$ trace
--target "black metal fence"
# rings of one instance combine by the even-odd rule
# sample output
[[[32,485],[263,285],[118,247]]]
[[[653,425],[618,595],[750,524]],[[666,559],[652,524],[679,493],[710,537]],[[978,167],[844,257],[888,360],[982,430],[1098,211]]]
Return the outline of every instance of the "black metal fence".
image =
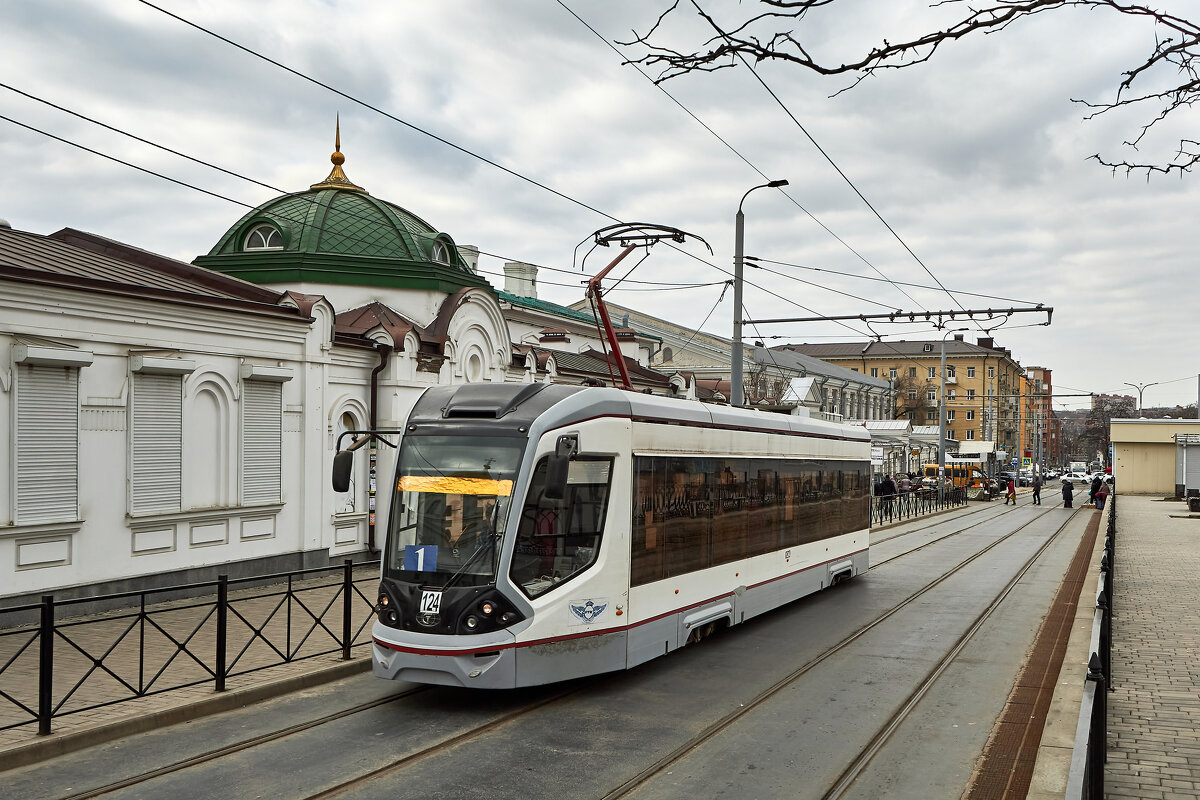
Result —
[[[1111,492],[1108,501],[1110,505],[1104,551],[1101,562],[1101,578],[1096,600],[1090,647],[1090,656],[1065,797],[1069,800],[1080,798],[1087,800],[1104,800],[1104,766],[1107,760],[1107,693],[1113,688],[1112,657],[1112,628],[1117,508],[1117,496]]]
[[[888,524],[962,505],[967,504],[967,491],[960,486],[940,491],[935,488],[920,489],[893,495],[872,496],[871,501],[871,523],[872,527]]]
[[[39,603],[0,610],[0,731],[36,723],[40,735],[50,734],[52,719],[186,687],[213,682],[215,691],[225,691],[228,678],[291,662],[337,653],[349,661],[354,649],[369,645],[379,562],[346,562],[342,565],[230,580],[224,575],[214,581],[60,601],[46,594]],[[71,608],[86,603],[124,604],[121,610],[71,619]]]

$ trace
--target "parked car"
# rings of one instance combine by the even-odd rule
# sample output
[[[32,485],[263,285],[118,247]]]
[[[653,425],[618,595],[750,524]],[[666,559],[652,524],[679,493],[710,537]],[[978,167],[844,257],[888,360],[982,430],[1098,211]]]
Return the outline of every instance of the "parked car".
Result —
[[[1032,486],[1033,476],[1031,471],[1023,470],[1019,473],[1018,486]]]
[[[1090,484],[1091,478],[1083,472],[1064,472],[1061,477],[1062,482],[1068,482],[1085,485]]]

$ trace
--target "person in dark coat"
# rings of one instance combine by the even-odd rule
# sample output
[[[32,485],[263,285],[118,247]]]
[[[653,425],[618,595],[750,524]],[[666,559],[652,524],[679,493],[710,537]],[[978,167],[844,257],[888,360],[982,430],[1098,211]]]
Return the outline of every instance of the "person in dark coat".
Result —
[[[1032,485],[1033,490],[1032,497],[1032,504],[1037,505],[1041,505],[1041,496],[1040,494],[1043,483],[1042,474],[1039,472],[1034,474]]]
[[[1062,486],[1062,492],[1064,504],[1064,508],[1072,508],[1073,490],[1073,485],[1072,481],[1068,479],[1063,481]]]
[[[1089,504],[1094,504],[1095,502],[1096,495],[1099,491],[1103,483],[1102,477],[1096,476],[1093,480],[1091,484],[1088,496],[1089,500]]]
[[[891,475],[886,475],[881,483],[879,494],[882,499],[884,517],[891,519],[893,508],[893,500],[898,491],[898,487],[896,482]]]

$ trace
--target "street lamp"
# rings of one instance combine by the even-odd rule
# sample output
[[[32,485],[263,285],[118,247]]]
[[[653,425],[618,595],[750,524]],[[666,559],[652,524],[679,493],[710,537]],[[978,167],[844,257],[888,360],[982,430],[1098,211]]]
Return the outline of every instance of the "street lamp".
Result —
[[[1160,382],[1155,382],[1143,384],[1138,384],[1126,382],[1123,384],[1135,388],[1138,392],[1138,400],[1137,411],[1140,417],[1142,406],[1142,397],[1144,389],[1157,384]]]
[[[946,451],[946,411],[945,390],[946,360],[946,339],[950,334],[967,331],[969,328],[964,327],[946,331],[941,341],[941,386],[939,394],[939,454],[938,497],[942,499],[944,495]]]
[[[730,401],[733,406],[742,406],[744,402],[743,383],[742,303],[743,269],[744,215],[741,207],[747,196],[756,189],[765,188],[776,188],[788,185],[787,179],[780,179],[753,187],[744,194],[739,204],[735,220],[734,302],[733,328],[734,332],[731,371],[731,396]]]

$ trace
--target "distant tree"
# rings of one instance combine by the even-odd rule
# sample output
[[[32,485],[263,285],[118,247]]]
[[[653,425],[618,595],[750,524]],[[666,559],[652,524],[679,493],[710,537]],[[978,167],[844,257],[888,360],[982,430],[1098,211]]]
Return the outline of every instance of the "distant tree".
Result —
[[[1091,461],[1097,453],[1107,454],[1110,441],[1110,423],[1113,418],[1128,418],[1136,416],[1135,403],[1129,398],[1119,398],[1099,404],[1088,412],[1083,423],[1084,430],[1079,438],[1086,461]]]
[[[1136,136],[1124,143],[1135,148],[1157,123],[1200,100],[1200,25],[1187,19],[1123,0],[994,0],[969,6],[962,0],[942,0],[933,6],[960,6],[963,11],[955,24],[895,43],[885,40],[863,52],[851,53],[848,57],[819,60],[810,49],[812,41],[803,23],[810,14],[848,4],[837,0],[760,0],[739,5],[737,19],[723,25],[690,0],[673,0],[649,30],[622,44],[645,46],[647,54],[631,61],[659,70],[658,82],[693,72],[711,72],[737,65],[741,58],[753,63],[769,60],[784,61],[826,76],[846,75],[855,77],[854,85],[878,71],[910,67],[930,60],[942,44],[978,34],[995,33],[1026,17],[1071,8],[1099,9],[1147,21],[1154,28],[1155,44],[1144,60],[1125,71],[1110,102],[1081,102],[1090,110],[1087,119],[1120,107],[1141,107],[1146,121]],[[665,24],[670,16],[688,12],[694,8],[716,33],[691,52],[663,46]],[[1107,160],[1098,154],[1090,157],[1115,170],[1171,173],[1188,171],[1200,161],[1200,140],[1182,139],[1174,156],[1157,164]]]
[[[905,376],[894,379],[895,394],[894,419],[912,419],[915,425],[919,413],[926,405],[924,394],[924,384],[912,377]],[[916,398],[909,398],[909,390],[916,390]]]

